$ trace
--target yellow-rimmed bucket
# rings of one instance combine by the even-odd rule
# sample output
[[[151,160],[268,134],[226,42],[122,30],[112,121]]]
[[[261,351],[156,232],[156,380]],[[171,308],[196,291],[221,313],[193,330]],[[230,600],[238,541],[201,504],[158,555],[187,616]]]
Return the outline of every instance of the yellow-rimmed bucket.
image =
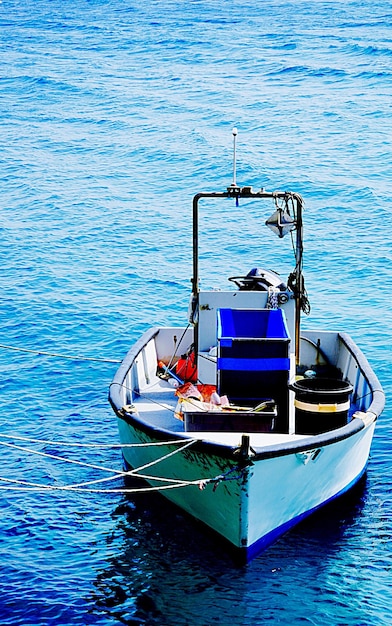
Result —
[[[313,435],[336,429],[348,423],[349,410],[350,406],[350,395],[353,390],[352,385],[346,381],[328,378],[316,378],[300,379],[291,385],[291,389],[295,391],[295,403],[296,433]]]

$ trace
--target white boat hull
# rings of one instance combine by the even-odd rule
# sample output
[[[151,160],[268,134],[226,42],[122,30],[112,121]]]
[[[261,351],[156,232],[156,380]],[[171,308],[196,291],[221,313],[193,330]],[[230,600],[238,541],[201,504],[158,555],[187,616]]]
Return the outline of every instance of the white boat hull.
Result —
[[[324,353],[331,361],[333,357],[345,379],[353,386],[352,402],[347,423],[330,431],[310,435],[294,432],[187,432],[184,423],[174,418],[176,400],[173,388],[156,377],[156,361],[170,352],[170,344],[184,333],[184,329],[153,329],[144,335],[126,357],[111,386],[110,401],[117,415],[120,436],[126,468],[133,468],[169,500],[214,531],[240,552],[242,560],[248,560],[309,514],[346,491],[360,479],[366,468],[376,421],[384,406],[384,394],[365,357],[347,335],[327,332],[308,332],[304,338],[304,359],[313,345],[321,345]],[[244,436],[249,437],[250,451],[242,449]],[[186,341],[191,344],[192,337],[187,330]],[[174,485],[166,481],[180,481]]]
[[[248,500],[248,513],[247,546],[252,552],[256,547],[266,546],[295,524],[323,505],[345,492],[356,483],[365,471],[374,429],[374,424],[349,438],[326,446],[284,456],[267,459],[255,464],[249,481]]]
[[[357,482],[365,471],[375,425],[374,421],[349,437],[319,446],[307,438],[303,438],[295,451],[277,455],[271,450],[272,457],[266,451],[241,468],[233,455],[229,458],[219,455],[217,449],[209,451],[198,450],[196,441],[194,451],[191,446],[184,451],[176,453],[166,461],[159,462],[150,473],[154,475],[187,481],[206,481],[222,476],[221,482],[210,482],[202,489],[196,484],[168,489],[162,492],[169,500],[216,532],[242,553],[245,559],[249,559],[274,541],[291,527],[320,507],[345,492]],[[179,447],[177,443],[162,447],[132,447],[122,449],[127,467],[139,467],[156,460]],[[120,418],[119,423],[120,438],[122,443],[149,443],[157,441]],[[160,484],[159,480],[149,480],[150,484],[155,487]]]

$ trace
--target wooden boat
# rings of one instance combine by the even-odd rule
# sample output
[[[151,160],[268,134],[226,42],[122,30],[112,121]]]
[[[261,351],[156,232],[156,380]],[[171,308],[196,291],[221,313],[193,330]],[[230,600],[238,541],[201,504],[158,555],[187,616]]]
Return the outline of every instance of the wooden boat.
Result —
[[[298,193],[257,191],[235,184],[235,157],[233,184],[223,192],[198,193],[193,199],[193,280],[188,323],[181,327],[152,328],[141,337],[126,355],[110,386],[109,399],[116,414],[125,466],[133,475],[140,476],[172,502],[217,533],[236,549],[242,559],[248,560],[305,517],[351,488],[365,472],[376,422],[384,407],[384,394],[376,376],[362,352],[347,333],[324,330],[302,331],[300,317],[308,307],[302,272],[303,236],[303,200]],[[272,206],[275,212],[265,223],[281,237],[291,234],[296,265],[286,284],[275,272],[255,269],[243,276],[229,278],[234,285],[220,291],[202,291],[199,286],[199,202],[208,198],[233,200],[237,205],[243,199],[260,200],[260,206]]]

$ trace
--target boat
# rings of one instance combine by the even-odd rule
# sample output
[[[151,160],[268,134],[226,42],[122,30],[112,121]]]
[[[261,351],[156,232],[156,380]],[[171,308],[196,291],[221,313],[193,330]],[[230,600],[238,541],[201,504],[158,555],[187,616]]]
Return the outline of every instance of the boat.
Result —
[[[300,318],[310,310],[303,275],[303,197],[295,192],[269,192],[236,183],[236,129],[233,129],[233,182],[222,191],[197,193],[193,199],[193,272],[188,319],[177,327],[153,327],[146,331],[129,350],[110,384],[109,400],[116,415],[126,475],[141,477],[149,489],[157,491],[188,514],[216,533],[241,561],[249,561],[300,521],[353,487],[365,473],[377,419],[384,408],[384,395],[381,385],[363,353],[347,333],[334,330],[303,330]],[[281,239],[290,236],[294,255],[294,268],[285,282],[277,272],[255,267],[240,276],[230,276],[226,287],[205,291],[200,287],[199,264],[199,212],[211,199],[233,203],[237,212],[243,200],[255,202],[259,211],[274,210],[264,223]]]

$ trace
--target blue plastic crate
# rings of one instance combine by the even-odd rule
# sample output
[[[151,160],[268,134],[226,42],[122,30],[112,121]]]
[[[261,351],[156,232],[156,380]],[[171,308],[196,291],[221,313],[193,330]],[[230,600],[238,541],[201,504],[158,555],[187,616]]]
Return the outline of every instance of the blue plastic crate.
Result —
[[[217,334],[218,342],[217,375],[218,394],[228,396],[233,403],[255,406],[261,398],[269,398],[275,401],[278,413],[277,429],[281,432],[288,432],[288,386],[290,366],[289,350],[290,340],[283,312],[279,309],[246,310],[242,309],[219,309]]]
[[[260,371],[267,370],[289,370],[288,352],[289,348],[289,338],[286,323],[281,310],[277,309],[270,310],[264,309],[259,310],[219,309],[218,314],[218,370],[225,369],[241,371],[252,370]]]
[[[286,323],[281,309],[263,309],[255,310],[233,309],[222,309],[218,309],[218,340],[254,339],[289,339]]]

